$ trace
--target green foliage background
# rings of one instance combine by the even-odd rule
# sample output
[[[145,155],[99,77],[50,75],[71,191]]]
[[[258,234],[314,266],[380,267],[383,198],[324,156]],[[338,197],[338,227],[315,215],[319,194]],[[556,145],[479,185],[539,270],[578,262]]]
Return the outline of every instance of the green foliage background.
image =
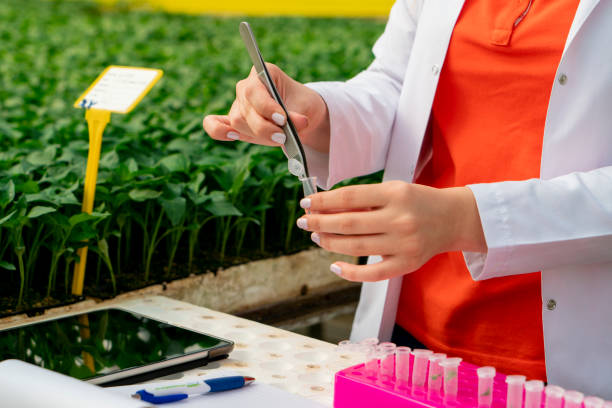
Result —
[[[286,160],[279,149],[213,141],[200,128],[204,113],[226,113],[234,97],[236,81],[247,75],[251,66],[238,32],[239,18],[175,15],[118,8],[106,10],[91,2],[26,0],[5,0],[0,3],[0,213],[0,298],[10,299],[0,306],[9,311],[18,307],[48,304],[68,296],[76,249],[89,244],[86,295],[101,296],[250,259],[294,251],[309,245],[308,235],[293,229],[301,187],[286,169]],[[371,62],[371,46],[384,28],[384,21],[352,19],[249,18],[267,59],[301,82],[348,79]],[[94,215],[83,215],[80,210],[88,145],[88,135],[83,111],[71,108],[74,101],[108,64],[163,68],[165,76],[130,115],[114,115],[104,134]]]

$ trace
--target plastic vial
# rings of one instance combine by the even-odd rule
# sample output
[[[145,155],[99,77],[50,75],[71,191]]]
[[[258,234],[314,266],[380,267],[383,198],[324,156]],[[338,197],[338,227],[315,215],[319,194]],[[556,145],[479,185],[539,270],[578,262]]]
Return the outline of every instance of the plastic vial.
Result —
[[[374,347],[370,347],[368,351],[366,356],[365,367],[366,376],[373,378],[376,378],[378,374],[378,368],[379,364],[377,351]]]
[[[523,390],[526,377],[522,375],[511,375],[506,377],[507,389],[507,408],[522,408]]]
[[[317,193],[317,178],[315,177],[307,177],[305,178],[301,178],[298,180],[302,182],[304,196],[307,197],[310,195]],[[289,163],[291,164],[291,160]],[[292,172],[292,174],[296,174],[294,173]]]
[[[603,408],[612,408],[612,401],[605,401],[603,405]]]
[[[452,402],[456,401],[457,397],[458,389],[458,382],[459,366],[462,360],[461,358],[456,357],[452,358],[448,358],[443,360],[439,363],[443,370],[443,382],[444,396],[445,402]]]
[[[547,385],[544,390],[545,396],[545,408],[560,408],[562,404],[562,400],[564,393],[564,389],[561,387],[553,385]]]
[[[544,383],[540,380],[530,380],[525,383],[525,408],[540,408],[541,406],[542,396],[544,388]]]
[[[589,397],[584,398],[584,408],[602,408],[604,404],[604,400],[600,398],[592,396],[587,396]]]
[[[443,374],[443,370],[439,363],[448,356],[443,353],[434,353],[429,356],[428,384],[427,383],[428,390],[428,394],[432,396],[441,394],[442,386]]]
[[[478,407],[487,408],[491,406],[493,398],[493,392],[494,378],[496,374],[495,368],[490,366],[485,366],[477,368],[478,384]]]
[[[395,362],[395,348],[392,350],[388,348],[379,349],[380,361],[380,371],[382,379],[387,379],[391,380],[394,376]]]
[[[433,354],[433,351],[424,349],[416,349],[411,352],[414,357],[412,372],[412,386],[421,388],[425,386],[425,382],[427,373],[428,363],[428,359],[431,354]]]
[[[410,374],[410,355],[411,351],[410,347],[397,347],[395,351],[395,369],[396,381],[401,384],[406,384],[409,382]]]
[[[564,408],[581,408],[582,402],[584,398],[584,394],[580,392],[576,391],[566,391],[564,394]]]

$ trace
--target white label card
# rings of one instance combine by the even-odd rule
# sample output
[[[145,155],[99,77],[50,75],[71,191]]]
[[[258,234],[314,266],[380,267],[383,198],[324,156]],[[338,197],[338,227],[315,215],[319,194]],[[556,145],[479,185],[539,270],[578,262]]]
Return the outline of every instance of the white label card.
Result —
[[[75,107],[81,107],[87,109],[91,108],[101,110],[105,110],[118,113],[128,113],[144,96],[161,76],[163,71],[155,69],[128,67],[111,66],[106,69],[96,80],[92,85],[75,103]]]

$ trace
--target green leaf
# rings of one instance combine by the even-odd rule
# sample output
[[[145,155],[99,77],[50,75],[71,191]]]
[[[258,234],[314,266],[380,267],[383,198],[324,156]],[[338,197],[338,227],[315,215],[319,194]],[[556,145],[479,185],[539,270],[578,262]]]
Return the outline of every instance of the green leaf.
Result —
[[[161,196],[162,192],[153,190],[145,189],[132,189],[128,194],[131,199],[138,202],[141,202],[152,199],[155,199]]]
[[[6,216],[1,219],[0,220],[0,226],[4,224],[12,218],[17,212],[17,210],[14,210],[11,212]]]
[[[49,146],[42,151],[34,151],[29,154],[26,159],[30,164],[37,166],[45,166],[50,165],[54,163],[54,159],[56,155],[57,147],[55,146]]]
[[[99,163],[101,167],[105,168],[112,169],[118,166],[119,162],[120,161],[119,156],[116,151],[113,150],[103,155]]]
[[[186,209],[186,199],[182,197],[176,197],[172,199],[161,199],[160,201],[165,213],[171,221],[172,226],[177,226],[183,219],[185,215]]]
[[[227,216],[241,216],[242,214],[228,199],[224,194],[216,194],[208,203],[204,204],[204,208],[208,211],[213,215],[218,217]]]
[[[6,261],[0,261],[0,268],[7,269],[5,270],[15,271],[16,269],[15,265]]]
[[[36,218],[45,214],[48,214],[56,211],[56,209],[52,207],[40,206],[35,206],[28,212],[27,217],[31,219]]]
[[[181,153],[178,153],[165,157],[158,162],[171,172],[177,172],[188,173],[190,164],[186,156]]]
[[[12,180],[7,180],[9,181],[0,187],[0,208],[5,209],[8,204],[12,202],[15,196],[15,186]]]

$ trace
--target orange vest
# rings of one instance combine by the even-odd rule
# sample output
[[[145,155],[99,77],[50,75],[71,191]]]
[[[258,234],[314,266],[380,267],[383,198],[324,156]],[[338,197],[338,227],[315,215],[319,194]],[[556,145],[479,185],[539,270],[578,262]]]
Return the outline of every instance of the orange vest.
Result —
[[[429,136],[434,155],[415,182],[441,188],[510,180],[522,180],[539,177],[544,126],[549,98],[556,71],[577,5],[577,0],[501,0],[466,0],[452,36],[433,104]],[[539,272],[475,282],[471,279],[460,251],[437,255],[417,271],[404,276],[396,320],[398,324],[431,349],[464,359],[478,365],[493,365],[506,374],[520,373],[532,378],[546,380],[542,327],[542,307]]]

